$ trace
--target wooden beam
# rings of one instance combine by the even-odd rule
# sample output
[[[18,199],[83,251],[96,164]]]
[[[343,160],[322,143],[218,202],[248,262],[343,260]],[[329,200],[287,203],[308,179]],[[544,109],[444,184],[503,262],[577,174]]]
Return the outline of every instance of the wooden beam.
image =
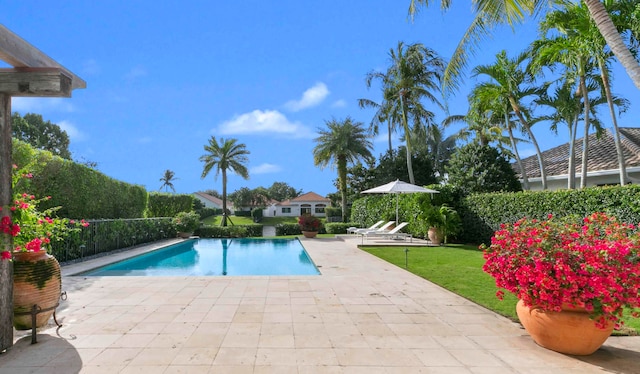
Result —
[[[17,68],[57,68],[62,70],[67,77],[71,78],[71,89],[82,88],[86,88],[86,82],[29,43],[12,32],[0,23],[0,59]]]
[[[20,69],[0,69],[0,92],[16,97],[71,97],[71,82],[72,78],[68,77],[65,72],[58,68],[24,68]]]

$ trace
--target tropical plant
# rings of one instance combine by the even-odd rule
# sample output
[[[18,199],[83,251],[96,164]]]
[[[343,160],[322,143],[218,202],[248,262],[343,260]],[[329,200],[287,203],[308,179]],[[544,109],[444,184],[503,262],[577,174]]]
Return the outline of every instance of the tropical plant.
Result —
[[[160,186],[159,190],[162,190],[162,188],[165,188],[165,193],[170,188],[175,193],[175,189],[173,183],[174,179],[175,180],[179,178],[175,178],[175,173],[167,168],[164,173],[163,177],[159,180],[164,183]]]
[[[536,150],[541,176],[542,189],[547,189],[546,171],[540,147],[531,128],[532,124],[527,120],[522,100],[538,94],[539,88],[533,85],[534,77],[521,66],[528,57],[527,53],[522,53],[514,58],[509,58],[504,50],[496,54],[496,59],[493,64],[476,66],[473,70],[473,76],[488,76],[489,81],[478,84],[473,91],[483,96],[486,101],[497,103],[493,108],[499,108],[499,113],[506,121],[505,126],[509,127],[509,117],[512,111],[520,123],[523,130],[528,136]],[[516,148],[514,143],[512,147]]]
[[[200,216],[196,212],[190,211],[192,212],[180,212],[173,218],[172,222],[177,232],[186,233],[193,233],[200,225]]]
[[[529,307],[537,306],[546,311],[561,311],[564,306],[580,307],[589,312],[596,325],[602,328],[613,322],[619,328],[624,308],[630,310],[634,317],[639,317],[640,299],[640,237],[636,226],[619,222],[603,213],[593,213],[580,223],[559,220],[550,215],[547,220],[522,219],[513,224],[503,224],[493,237],[490,246],[481,246],[486,260],[483,270],[495,278],[497,286],[514,294]],[[505,292],[499,289],[497,295],[500,299]]]
[[[207,153],[203,155],[198,159],[204,163],[203,171],[201,177],[203,179],[207,176],[212,169],[216,169],[215,177],[222,173],[222,196],[223,208],[221,226],[227,226],[228,215],[227,202],[227,171],[231,171],[246,179],[250,178],[245,164],[249,161],[247,155],[251,153],[246,149],[246,145],[242,143],[238,144],[236,139],[228,139],[220,138],[219,142],[213,135],[209,140],[209,144],[204,146],[204,149]]]
[[[317,143],[313,150],[314,160],[315,165],[324,168],[332,162],[337,167],[339,183],[339,188],[342,199],[341,205],[343,222],[347,222],[347,167],[348,163],[354,163],[361,159],[368,160],[372,158],[371,150],[373,146],[369,136],[364,128],[362,122],[354,122],[349,116],[346,119],[341,121],[334,119],[325,122],[327,130],[318,129],[319,136],[313,140]]]
[[[388,122],[390,131],[394,130],[397,125],[402,125],[406,146],[407,168],[410,183],[415,184],[411,160],[412,148],[410,132],[412,128],[420,124],[432,124],[435,115],[422,104],[424,99],[443,109],[443,106],[439,99],[440,93],[440,81],[445,64],[435,51],[418,43],[406,46],[403,42],[398,42],[396,49],[391,49],[389,53],[391,64],[385,73],[379,72],[372,72],[367,75],[367,87],[374,80],[380,81],[383,94],[383,101],[378,105],[379,110],[374,118],[374,122],[384,120]]]
[[[424,222],[427,230],[431,228],[437,230],[438,234],[442,236],[445,244],[448,243],[449,237],[454,235],[461,229],[461,220],[456,210],[446,205],[436,206],[429,204],[423,204],[421,213],[418,218]]]
[[[531,1],[517,0],[513,1],[493,0],[486,1],[473,1],[475,15],[474,19],[456,48],[444,74],[444,86],[456,88],[463,68],[467,65],[468,56],[473,54],[481,40],[490,34],[491,30],[497,25],[508,25],[512,27],[523,20],[528,15],[539,14],[546,6],[565,5],[567,1],[551,1],[535,0]],[[584,0],[599,31],[636,86],[640,90],[640,64],[633,54],[613,22],[602,1],[598,0]],[[418,5],[429,6],[430,0],[410,0],[409,13],[412,18],[418,10]],[[623,9],[627,12],[636,9],[634,0],[624,0],[620,1],[631,6]],[[637,41],[638,29],[632,29],[631,36],[626,36],[629,43]],[[442,9],[448,9],[451,4],[451,0],[441,0]]]

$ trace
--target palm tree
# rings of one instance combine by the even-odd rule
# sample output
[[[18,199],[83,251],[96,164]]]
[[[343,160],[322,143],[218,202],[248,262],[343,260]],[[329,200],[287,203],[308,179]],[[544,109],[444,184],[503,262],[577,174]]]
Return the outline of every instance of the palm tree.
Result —
[[[215,168],[216,172],[215,177],[222,173],[222,189],[223,215],[221,225],[227,227],[227,171],[230,170],[245,179],[249,179],[248,171],[245,165],[248,161],[247,155],[251,153],[246,149],[246,145],[242,143],[238,144],[236,139],[228,139],[220,138],[219,142],[213,135],[209,140],[209,144],[204,146],[204,150],[208,153],[200,156],[199,160],[205,163],[201,177],[203,179],[208,175],[211,170]]]
[[[524,98],[538,94],[539,88],[532,85],[533,80],[533,76],[521,68],[522,63],[529,57],[526,53],[522,53],[515,58],[511,59],[507,56],[506,51],[503,50],[497,54],[495,63],[490,65],[482,65],[478,66],[473,69],[473,76],[484,75],[488,77],[491,81],[478,84],[476,90],[484,91],[484,95],[492,95],[493,99],[499,102],[508,103],[508,107],[504,108],[502,115],[508,115],[512,111],[529,137],[536,150],[541,175],[542,189],[547,189],[546,171],[541,151],[535,136],[531,128],[532,124],[525,118],[526,109],[521,102]]]
[[[620,181],[620,185],[625,185],[626,181],[626,168],[614,106],[613,96],[611,89],[609,61],[613,57],[611,53],[606,50],[606,42],[596,27],[595,23],[591,18],[588,9],[580,3],[566,5],[565,9],[555,11],[548,14],[545,19],[543,30],[556,29],[566,38],[571,39],[577,39],[582,41],[581,46],[595,61],[599,70],[602,89],[607,100],[609,111],[612,119],[614,140],[616,147],[619,169]],[[605,0],[604,4],[607,9],[614,10],[620,5],[620,1]]]
[[[354,122],[349,116],[344,120],[340,121],[333,119],[329,121],[325,121],[326,130],[318,129],[319,136],[313,140],[318,144],[313,148],[314,161],[315,165],[324,168],[332,162],[337,166],[339,187],[341,194],[342,216],[343,222],[347,222],[347,163],[354,163],[362,158],[367,161],[373,158],[371,151],[373,147],[370,136],[364,128],[362,122]]]
[[[175,191],[175,187],[174,189],[173,181],[178,179],[179,178],[175,178],[175,173],[167,168],[164,173],[163,177],[159,180],[164,183],[160,186],[159,190],[162,190],[162,188],[165,188],[165,193],[170,188],[174,193]]]
[[[368,86],[374,78],[381,81],[383,94],[383,102],[379,104],[378,119],[388,121],[390,131],[394,129],[396,124],[402,124],[406,146],[408,172],[410,183],[415,183],[411,161],[412,148],[410,135],[412,124],[429,123],[433,121],[434,114],[426,109],[422,103],[424,99],[443,108],[438,98],[440,91],[440,83],[445,64],[436,52],[419,43],[406,46],[403,42],[398,42],[396,49],[391,49],[389,53],[391,64],[385,73],[370,73],[367,79]]]
[[[475,51],[480,41],[489,35],[493,27],[500,25],[508,25],[512,27],[524,20],[525,16],[539,14],[544,8],[554,4],[564,5],[569,2],[559,0],[550,2],[542,0],[491,0],[481,1],[475,0],[473,4],[475,12],[475,17],[456,48],[444,74],[444,83],[446,87],[456,88],[462,70],[467,64],[468,56]],[[595,23],[599,31],[638,89],[640,89],[640,64],[633,55],[613,22],[602,1],[598,0],[584,0]],[[409,13],[411,17],[415,16],[419,5],[429,6],[430,0],[410,0]],[[448,9],[451,4],[451,0],[441,0],[442,9]],[[621,2],[633,4],[635,0],[621,0]]]

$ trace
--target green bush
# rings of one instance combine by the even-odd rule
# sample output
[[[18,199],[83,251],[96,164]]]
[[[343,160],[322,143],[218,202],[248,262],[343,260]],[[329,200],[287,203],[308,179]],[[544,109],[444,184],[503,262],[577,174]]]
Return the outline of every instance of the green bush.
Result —
[[[325,224],[325,228],[327,233],[330,234],[346,234],[346,230],[350,227],[361,227],[359,226],[358,226],[354,223],[343,223],[339,222],[341,223],[329,223]]]
[[[251,213],[253,213],[249,210],[246,211],[242,210],[236,210],[234,213],[235,216],[240,217],[251,217]]]
[[[236,225],[234,226],[228,226],[224,227],[220,226],[202,226],[196,230],[194,234],[202,238],[222,238],[245,237],[262,237],[262,225]]]
[[[172,224],[173,223],[177,232],[187,233],[191,233],[195,231],[200,225],[200,216],[195,212],[182,212],[178,213],[172,220]]]
[[[217,214],[221,214],[223,210],[219,209],[202,207],[204,208],[197,209],[196,211],[199,215],[201,219],[204,219],[213,216]]]
[[[262,221],[263,215],[263,209],[261,208],[256,208],[251,211],[251,215],[253,219],[253,221],[257,223]]]
[[[189,194],[172,194],[155,192],[151,192],[149,195],[147,211],[147,217],[172,217],[181,212],[188,212],[193,210],[195,198]]]

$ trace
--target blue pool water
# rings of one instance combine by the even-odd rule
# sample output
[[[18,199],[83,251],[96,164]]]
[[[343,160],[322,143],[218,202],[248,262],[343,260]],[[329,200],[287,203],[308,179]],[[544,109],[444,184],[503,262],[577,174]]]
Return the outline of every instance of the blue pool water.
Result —
[[[319,272],[301,244],[297,239],[195,239],[157,250],[81,274],[85,276],[199,276],[246,275],[318,275]]]

